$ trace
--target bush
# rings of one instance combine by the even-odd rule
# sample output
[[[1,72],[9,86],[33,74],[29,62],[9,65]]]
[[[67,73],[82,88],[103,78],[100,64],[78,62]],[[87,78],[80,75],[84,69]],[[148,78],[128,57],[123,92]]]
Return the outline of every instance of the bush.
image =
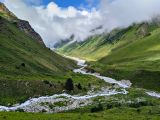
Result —
[[[69,91],[74,90],[74,86],[73,81],[70,77],[69,80],[68,78],[65,84],[65,89]]]
[[[91,83],[88,83],[88,88],[91,88]]]
[[[15,110],[18,112],[26,112],[24,110],[19,108],[20,109]]]
[[[99,103],[98,106],[96,106],[92,108],[91,109],[92,114],[94,112],[98,112],[103,111],[104,108],[103,108],[102,104]]]
[[[20,67],[16,65],[15,67],[16,69],[20,69]]]
[[[42,81],[46,84],[50,84],[50,82],[46,80]]]
[[[43,113],[47,112],[44,108],[41,112]]]
[[[136,111],[138,112],[136,113],[140,113],[141,111],[142,110],[138,108]]]
[[[136,102],[129,104],[129,106],[134,108],[138,108],[142,106],[148,106],[153,104],[146,102],[148,101],[142,101],[140,102]]]
[[[21,66],[24,67],[25,67],[25,63],[21,63]]]
[[[109,109],[113,108],[113,105],[111,104],[107,104],[107,109]]]
[[[77,85],[77,88],[80,90],[82,90],[82,87],[80,83]]]

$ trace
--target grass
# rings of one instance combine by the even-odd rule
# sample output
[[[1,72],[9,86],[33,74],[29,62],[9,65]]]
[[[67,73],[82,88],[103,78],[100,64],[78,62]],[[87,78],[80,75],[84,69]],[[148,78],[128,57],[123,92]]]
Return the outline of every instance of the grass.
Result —
[[[79,74],[75,74],[71,71],[76,67],[77,67],[75,62],[71,60],[65,58],[57,54],[22,31],[18,28],[15,23],[4,18],[3,14],[1,14],[0,21],[0,78],[0,105],[4,105],[9,106],[14,104],[23,102],[28,99],[32,97],[36,97],[40,96],[51,95],[58,93],[63,93],[65,81],[69,78],[72,78],[74,82],[75,86],[75,90],[69,94],[85,93],[89,89],[88,84],[90,84],[99,88],[104,85],[106,85],[104,82],[94,77]],[[82,90],[78,90],[76,86],[80,82],[83,88]],[[48,81],[47,85],[45,81]]]
[[[90,65],[89,68],[93,69],[105,76],[108,76],[114,78],[118,80],[126,79],[131,80],[131,81],[135,87],[142,87],[148,89],[159,91],[160,91],[160,79],[159,81],[160,75],[160,44],[160,30],[158,25],[157,24],[159,23],[149,22],[151,23],[143,22],[145,23],[131,25],[127,28],[114,30],[107,34],[103,34],[96,36],[94,36],[83,42],[77,43],[75,43],[69,46],[65,46],[58,49],[57,51],[61,53],[62,54],[67,54],[67,55],[79,57],[83,59],[86,59]]]
[[[65,90],[65,83],[68,78],[72,78],[74,85],[74,91],[72,91],[68,94],[84,94],[92,88],[94,88],[98,91],[101,87],[109,85],[103,81],[95,77],[86,75],[77,74],[70,72],[64,76],[60,77],[56,77],[48,76],[49,77],[43,76],[35,77],[23,78],[16,78],[13,80],[8,80],[6,79],[0,80],[0,89],[1,87],[0,95],[1,99],[0,100],[0,105],[10,106],[15,104],[17,103],[21,103],[29,99],[30,98],[48,95],[58,94],[63,93],[61,92]],[[82,87],[82,91],[77,88],[77,85],[80,83]]]
[[[88,61],[96,61],[107,55],[111,52],[111,50],[115,48],[125,44],[128,43],[127,37],[125,40],[121,41],[119,40],[122,36],[124,33],[125,35],[126,31],[129,36],[131,33],[131,27],[127,27],[129,28],[121,29],[116,29],[114,30],[110,33],[103,34],[99,35],[97,35],[90,37],[86,40],[82,42],[76,43],[78,42],[74,42],[74,43],[69,45],[65,45],[57,49],[57,52],[61,54],[64,54],[77,57],[84,59]],[[117,42],[118,41],[120,42]],[[114,44],[115,43],[117,44]]]
[[[51,120],[49,119],[58,120],[62,120],[60,119],[69,120],[78,120],[76,119],[85,120],[97,120],[95,119],[102,120],[107,120],[105,119],[114,120],[148,120],[146,119],[153,120],[159,120],[160,118],[160,103],[159,99],[153,98],[145,94],[143,89],[139,89],[131,88],[133,89],[129,89],[129,94],[127,95],[119,95],[107,97],[101,97],[93,98],[93,104],[88,106],[83,107],[78,109],[60,113],[49,114],[45,113],[34,113],[14,112],[0,112],[0,119],[5,120]],[[104,107],[101,111],[93,112],[90,110],[99,104],[100,104]],[[57,103],[57,106],[63,106],[66,104],[59,102],[61,103]],[[55,107],[54,105],[50,105],[51,108]]]
[[[0,77],[0,99],[0,105],[11,105],[20,102],[20,103],[31,97],[38,97],[36,96],[58,93],[62,92],[63,88],[63,86],[59,83],[64,83],[67,74],[72,71],[72,69],[76,67],[76,63],[71,60],[62,57],[43,45],[33,38],[22,31],[17,27],[15,23],[4,18],[2,14],[1,13],[0,22]],[[50,84],[46,84],[42,81],[47,80],[52,82]],[[56,86],[57,88],[54,87]]]
[[[1,27],[0,38],[1,38],[0,42],[1,48],[0,56],[1,56],[0,64],[0,68],[1,74],[0,78],[4,78],[5,75],[9,75],[13,77],[20,75],[22,76],[37,75],[37,76],[43,74],[43,75],[47,74],[52,75],[58,75],[72,69],[75,65],[76,64],[72,61],[64,58],[55,53],[42,45],[37,41],[33,39],[23,32],[18,29],[15,25],[1,18],[1,20],[0,20],[2,23],[0,27]],[[25,67],[21,65],[25,63]]]
[[[92,76],[77,74],[73,73],[72,71],[76,66],[75,62],[64,58],[47,48],[17,28],[15,23],[13,23],[11,19],[9,21],[5,19],[5,14],[0,14],[0,58],[0,105],[11,106],[17,103],[21,103],[30,98],[48,95],[52,95],[58,93],[63,93],[65,83],[68,78],[72,78],[74,83],[74,90],[68,93],[71,94],[84,94],[92,88],[98,90],[101,88],[110,85],[103,81]],[[118,29],[113,31],[109,34],[99,35],[89,38],[89,40],[81,43],[76,43],[72,46],[66,46],[62,49],[59,49],[58,52],[62,53],[66,50],[66,54],[80,57],[92,61],[100,60],[96,62],[90,62],[90,66],[102,74],[111,76],[118,79],[125,78],[132,80],[135,86],[141,86],[159,91],[159,56],[159,29],[153,30],[150,36],[139,35],[137,40],[136,32],[138,28],[133,26],[125,29]],[[93,98],[93,104],[85,107],[63,113],[49,114],[41,113],[33,114],[35,113],[13,112],[0,112],[0,120],[52,120],[50,119],[59,120],[64,119],[73,120],[77,119],[84,120],[104,120],[108,119],[112,120],[132,120],[136,119],[141,120],[147,119],[156,120],[160,120],[160,111],[159,107],[160,103],[159,99],[153,98],[145,94],[143,89],[139,89],[131,88],[128,95],[117,95],[109,97],[101,97]],[[53,105],[48,103],[43,103],[48,105],[51,109],[56,106],[65,106],[65,102],[58,102]],[[92,108],[98,108],[97,104],[101,104],[104,108],[94,113],[90,113]],[[82,89],[81,91],[76,87],[80,82]],[[139,103],[139,99],[145,100]],[[153,26],[152,29],[156,29]],[[131,50],[133,54],[130,54]]]
[[[153,120],[159,120],[160,118],[159,113],[157,113],[157,110],[151,107],[143,107],[139,109],[143,112],[137,112],[137,109],[133,108],[115,108],[110,110],[102,111],[104,112],[92,113],[67,113],[49,114],[42,114],[44,113],[37,114],[29,113],[11,112],[0,112],[0,119],[5,120],[52,120],[50,119],[57,120],[78,120],[98,120],[107,120],[105,119],[114,120],[148,120],[146,119]]]
[[[92,67],[103,74],[120,80],[121,79],[130,79],[135,86],[143,87],[149,89],[160,91],[159,84],[160,86],[159,76],[160,78],[160,74],[159,61],[160,63],[159,55],[160,57],[159,51],[160,51],[158,46],[159,44],[159,37],[160,29],[157,29],[151,33],[151,35],[142,39],[137,40],[128,45],[114,51],[107,56],[103,58],[99,61],[96,63],[94,63],[90,66]]]
[[[159,120],[160,118],[160,103],[159,99],[153,98],[145,94],[143,89],[131,88],[128,95],[119,95],[107,97],[101,97],[93,98],[94,103],[91,105],[74,110],[69,111],[61,113],[48,114],[44,113],[34,113],[14,112],[0,112],[0,119],[5,120],[51,120],[49,119],[58,120],[62,120],[60,119],[69,120],[78,120],[76,119],[83,120],[107,120],[105,119],[114,120],[148,120],[146,119],[153,120]],[[97,105],[100,104],[104,107],[101,111],[92,113],[91,109]],[[57,102],[58,106],[62,106],[65,104],[63,103],[58,103]],[[54,106],[50,106],[51,108]]]

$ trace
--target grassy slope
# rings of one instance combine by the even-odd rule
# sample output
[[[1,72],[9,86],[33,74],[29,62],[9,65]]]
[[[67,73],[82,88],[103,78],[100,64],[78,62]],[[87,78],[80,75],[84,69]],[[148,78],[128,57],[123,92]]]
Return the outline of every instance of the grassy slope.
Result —
[[[131,80],[134,84],[135,86],[142,87],[155,90],[160,91],[160,83],[159,79],[160,75],[160,70],[159,66],[160,56],[159,52],[160,50],[159,43],[160,45],[160,30],[156,23],[143,23],[141,24],[136,24],[124,29],[115,30],[110,33],[106,35],[101,35],[94,37],[84,42],[71,46],[65,46],[61,48],[58,49],[58,52],[65,54],[82,58],[91,61],[97,61],[95,62],[90,62],[92,68],[104,75],[112,77],[120,80],[121,79],[127,79]]]
[[[105,84],[98,79],[94,77],[72,73],[72,69],[77,66],[74,61],[64,58],[47,48],[42,45],[38,42],[27,35],[22,31],[19,30],[13,22],[2,18],[0,18],[0,74],[0,105],[11,105],[19,102],[23,102],[27,99],[31,97],[35,97],[45,95],[52,95],[56,93],[61,93],[64,89],[64,85],[67,78],[72,78],[76,86],[81,80],[81,84],[84,89],[81,92],[76,89],[72,92],[75,93],[85,92],[89,89],[87,84],[91,83],[91,85],[101,85]],[[47,80],[49,84],[45,82]],[[24,62],[25,66],[22,65]]]
[[[51,80],[56,81],[54,80],[58,79],[57,81],[62,79],[61,75],[66,74],[64,73],[68,71],[75,66],[75,63],[72,61],[64,58],[58,55],[42,45],[38,42],[30,37],[26,34],[18,29],[14,24],[5,19],[4,20],[1,16],[0,21],[0,75],[0,80],[1,84],[0,86],[1,90],[0,95],[1,97],[0,102],[1,104],[5,104],[9,103],[11,104],[25,99],[29,97],[33,97],[33,96],[53,92],[54,89],[49,88],[48,85],[43,84],[43,80],[48,79],[46,80]],[[25,67],[20,64],[24,63]],[[33,82],[28,82],[28,80],[30,80]],[[28,87],[27,84],[31,84]],[[22,81],[20,80],[24,80],[24,82]],[[41,89],[38,88],[41,87]],[[24,88],[22,89],[19,88]]]
[[[159,81],[160,74],[160,70],[159,66],[160,60],[160,46],[159,48],[160,40],[160,30],[159,28],[151,32],[151,35],[143,38],[140,38],[120,48],[111,51],[111,53],[107,56],[103,58],[96,63],[95,63],[91,66],[93,67],[103,74],[111,76],[117,79],[129,79],[133,82],[135,86],[142,87],[155,90],[160,91],[160,79]]]
[[[17,76],[19,75],[24,76],[41,75],[46,74],[55,75],[59,73],[62,73],[70,69],[72,69],[75,64],[73,61],[64,58],[59,55],[58,55],[47,48],[40,44],[35,40],[28,36],[23,32],[18,29],[15,25],[1,18],[0,20],[1,22],[0,29],[1,27],[0,38],[0,44],[1,50],[0,54],[1,58],[0,63],[0,68],[1,72],[0,77],[1,75],[3,79],[5,75],[11,75],[11,77]],[[24,63],[26,67],[21,66],[22,63]]]
[[[128,27],[128,28],[121,30],[123,29],[116,29],[111,32],[112,33],[107,34],[103,34],[90,37],[86,40],[83,42],[78,42],[80,43],[75,42],[69,45],[65,45],[57,49],[57,52],[68,55],[75,56],[80,58],[85,59],[89,61],[96,61],[101,58],[104,57],[109,54],[112,49],[125,43],[129,41],[122,40],[124,41],[115,42],[119,40],[121,36],[127,32],[129,33],[131,28],[132,27]],[[115,43],[117,44],[114,44]]]
[[[78,74],[74,74],[68,71],[76,65],[72,61],[65,59],[58,55],[41,45],[37,42],[15,27],[15,25],[7,21],[3,21],[4,23],[0,25],[1,29],[0,30],[0,49],[1,47],[0,55],[1,59],[0,60],[0,89],[1,87],[0,94],[0,105],[10,105],[14,104],[18,102],[22,102],[30,97],[36,97],[40,95],[51,95],[55,93],[61,92],[64,88],[64,83],[67,78],[72,78],[75,84],[81,83],[83,88],[88,89],[87,87],[90,82],[92,87],[92,85],[105,86],[104,82],[100,80],[90,76],[82,75]],[[71,120],[80,119],[84,120],[95,119],[103,120],[108,119],[115,119],[113,120],[120,119],[124,120],[127,119],[152,119],[159,120],[159,113],[158,104],[159,100],[158,99],[155,106],[143,106],[139,108],[123,107],[115,107],[111,109],[105,109],[104,111],[96,113],[91,113],[88,111],[88,107],[76,112],[77,111],[73,111],[68,113],[48,114],[41,114],[43,113],[37,114],[28,113],[12,112],[0,112],[0,119],[9,120],[20,120],[18,119],[25,120],[34,120],[39,119],[37,120],[63,119],[67,119]],[[79,91],[76,89],[74,93],[82,92],[86,90]],[[134,97],[136,93],[141,93],[139,92],[133,92],[134,94],[130,96]],[[25,68],[20,64],[25,63]],[[48,80],[49,84],[43,81],[44,80]],[[106,101],[107,105],[108,104],[113,103]],[[98,59],[95,55],[93,59]],[[124,96],[120,96],[120,99],[124,98]],[[151,99],[149,101],[155,101]],[[99,97],[98,101],[101,100]],[[95,101],[97,104],[97,100]]]

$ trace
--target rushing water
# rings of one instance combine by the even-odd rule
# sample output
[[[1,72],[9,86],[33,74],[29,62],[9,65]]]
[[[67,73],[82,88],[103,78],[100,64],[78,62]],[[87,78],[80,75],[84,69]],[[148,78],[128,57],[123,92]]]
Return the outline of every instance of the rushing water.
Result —
[[[115,89],[111,90],[107,89],[104,89],[95,93],[93,92],[89,94],[82,96],[78,96],[72,95],[74,96],[65,93],[63,94],[56,94],[52,96],[44,96],[37,98],[33,98],[19,105],[14,106],[12,107],[0,106],[0,111],[15,111],[19,109],[22,109],[27,112],[40,112],[45,109],[46,111],[51,113],[56,112],[64,111],[73,109],[88,105],[90,103],[90,99],[93,98],[100,96],[109,96],[119,94],[127,94],[126,88],[128,88],[131,86],[131,82],[127,80],[117,81],[114,79],[107,77],[101,76],[100,74],[96,73],[90,73],[85,70],[85,68],[87,65],[84,60],[81,60],[77,58],[71,57],[67,57],[76,61],[77,61],[77,65],[82,67],[74,70],[75,73],[79,73],[83,74],[90,75],[94,76],[108,83],[113,83],[118,85],[121,89],[120,91],[116,91]],[[68,105],[63,107],[55,107],[54,110],[53,110],[46,106],[40,104],[45,102],[54,104],[56,102],[66,101],[66,100],[70,101]],[[158,97],[156,96],[160,97],[160,94],[157,94],[153,92],[147,92],[147,94],[153,96]]]
[[[160,98],[160,93],[158,93],[153,91],[150,91],[146,92],[147,94],[153,97]]]
[[[83,66],[79,69],[75,69],[74,71],[75,73],[79,73],[83,74],[90,75],[94,76],[102,80],[103,80],[108,83],[118,84],[120,87],[124,88],[128,88],[133,84],[128,80],[124,80],[118,81],[114,79],[108,77],[102,76],[98,73],[92,73],[88,72],[84,69],[87,65],[86,63],[85,65],[85,60],[82,60],[78,58],[72,57],[67,57],[69,58],[77,61],[79,63],[77,63],[79,66]]]

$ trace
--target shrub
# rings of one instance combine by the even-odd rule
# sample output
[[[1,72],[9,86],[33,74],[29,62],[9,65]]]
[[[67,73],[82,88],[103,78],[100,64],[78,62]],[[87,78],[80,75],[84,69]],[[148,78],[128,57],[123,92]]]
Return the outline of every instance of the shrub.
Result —
[[[136,113],[140,113],[141,111],[142,110],[138,108],[136,111],[138,112]]]
[[[20,109],[15,110],[18,112],[26,112],[24,110],[19,108]]]
[[[82,87],[80,83],[77,85],[77,88],[80,90],[82,90]]]
[[[65,84],[65,89],[69,91],[74,90],[74,86],[73,81],[70,77],[69,80],[68,78]]]
[[[88,83],[88,88],[91,88],[91,83]]]
[[[136,102],[129,104],[129,106],[134,108],[138,108],[142,106],[147,106],[152,104],[150,103],[149,103],[146,101],[142,101],[140,102]]]
[[[16,65],[15,67],[16,69],[20,69],[20,67]]]
[[[43,113],[47,112],[44,108],[41,112]]]
[[[92,108],[91,109],[92,114],[94,112],[98,112],[103,111],[104,108],[103,108],[102,104],[99,103],[98,106],[95,106]]]
[[[21,63],[21,66],[24,67],[26,66],[25,63]]]
[[[50,84],[50,82],[46,80],[42,81],[46,84]]]
[[[113,108],[113,105],[111,104],[107,104],[107,109],[109,109]]]

